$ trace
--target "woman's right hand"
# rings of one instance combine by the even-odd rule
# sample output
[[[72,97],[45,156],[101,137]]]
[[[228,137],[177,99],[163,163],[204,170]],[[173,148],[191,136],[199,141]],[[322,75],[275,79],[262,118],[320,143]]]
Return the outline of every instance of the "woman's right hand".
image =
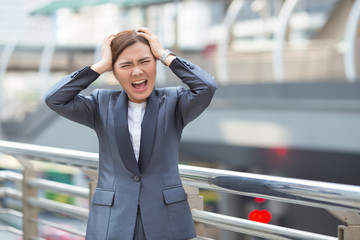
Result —
[[[104,39],[102,45],[101,56],[102,54],[101,60],[91,66],[91,69],[95,71],[100,74],[105,73],[103,72],[111,71],[112,69],[112,60],[111,43],[112,41],[115,37],[116,36],[112,34]]]

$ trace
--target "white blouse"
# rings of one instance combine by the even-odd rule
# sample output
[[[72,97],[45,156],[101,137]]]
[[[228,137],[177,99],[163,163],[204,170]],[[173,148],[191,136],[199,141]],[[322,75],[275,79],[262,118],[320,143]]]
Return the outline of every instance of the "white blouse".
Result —
[[[141,136],[141,125],[145,112],[147,102],[140,103],[136,103],[129,101],[128,102],[128,125],[130,136],[134,151],[137,163],[139,159],[140,148]]]

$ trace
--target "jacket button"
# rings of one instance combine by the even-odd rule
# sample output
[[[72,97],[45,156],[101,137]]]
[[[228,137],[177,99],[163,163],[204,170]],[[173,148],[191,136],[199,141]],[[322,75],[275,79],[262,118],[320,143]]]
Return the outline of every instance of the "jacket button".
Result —
[[[133,178],[135,182],[140,182],[141,178],[138,176],[134,176],[134,178]]]

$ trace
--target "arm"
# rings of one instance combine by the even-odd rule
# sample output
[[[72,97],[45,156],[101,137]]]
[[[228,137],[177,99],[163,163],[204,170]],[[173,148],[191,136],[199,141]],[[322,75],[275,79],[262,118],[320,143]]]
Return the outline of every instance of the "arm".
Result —
[[[180,96],[177,108],[177,113],[183,125],[184,126],[197,117],[207,108],[211,101],[215,93],[216,89],[216,82],[213,76],[198,66],[184,59],[178,57],[172,61],[169,67],[182,81],[185,84],[189,87],[188,91],[181,87],[178,88],[179,96]]]
[[[59,114],[69,119],[87,126],[94,128],[97,108],[96,105],[96,100],[98,91],[93,92],[91,95],[86,97],[79,94],[83,89],[85,89],[100,76],[104,72],[112,70],[112,64],[111,49],[110,45],[112,40],[114,39],[114,35],[111,35],[104,39],[102,46],[102,57],[100,61],[90,67],[86,67],[71,74],[65,77],[49,89],[45,95],[44,99],[46,104],[53,110]]]
[[[180,97],[178,106],[177,107],[177,116],[179,116],[183,126],[184,126],[201,114],[210,103],[216,89],[216,83],[214,77],[196,65],[179,57],[172,55],[168,55],[164,63],[189,87],[189,91],[179,87],[179,93]],[[160,59],[161,55],[165,51],[158,39],[149,28],[138,28],[137,33],[145,38],[149,41],[152,52],[156,59]]]
[[[99,74],[95,72],[89,67],[86,67],[73,73],[65,77],[58,82],[49,89],[45,95],[44,99],[46,104],[54,111],[63,116],[69,119],[79,123],[93,128],[95,120],[96,112],[96,92],[92,93],[91,95],[86,97],[79,94],[82,90],[87,88],[90,84],[98,78]]]

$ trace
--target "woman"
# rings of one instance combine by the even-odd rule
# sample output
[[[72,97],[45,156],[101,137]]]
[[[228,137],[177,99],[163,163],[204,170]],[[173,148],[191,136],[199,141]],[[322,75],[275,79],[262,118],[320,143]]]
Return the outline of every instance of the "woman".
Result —
[[[124,31],[106,38],[103,43],[101,60],[90,67],[86,67],[64,78],[52,87],[45,96],[45,101],[50,108],[65,117],[94,129],[97,134],[99,142],[99,173],[97,187],[92,200],[86,234],[86,240],[128,240],[137,239],[160,240],[181,240],[194,238],[196,234],[186,195],[179,176],[178,165],[179,144],[183,128],[200,114],[209,104],[216,89],[216,83],[212,76],[197,66],[175,55],[168,50],[164,50],[156,36],[148,28],[140,28],[136,31]],[[160,60],[172,70],[189,88],[175,87],[158,89],[154,88],[156,75],[156,60]],[[85,89],[103,73],[112,70],[124,91],[116,91],[104,89],[96,90],[86,97],[79,94],[81,90]]]

